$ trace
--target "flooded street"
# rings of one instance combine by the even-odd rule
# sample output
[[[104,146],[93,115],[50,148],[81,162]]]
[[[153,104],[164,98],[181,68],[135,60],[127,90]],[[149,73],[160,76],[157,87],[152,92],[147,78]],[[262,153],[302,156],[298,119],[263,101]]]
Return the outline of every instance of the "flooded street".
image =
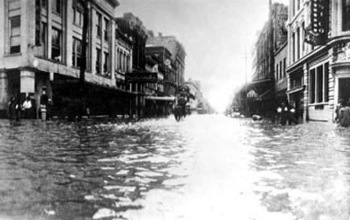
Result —
[[[338,128],[335,124],[312,122],[300,125],[283,127],[269,123],[251,121],[250,119],[233,119],[218,115],[193,115],[178,123],[173,118],[143,121],[133,124],[120,124],[104,122],[61,123],[55,122],[25,121],[15,124],[5,120],[0,121],[0,219],[117,219],[140,220],[207,219],[278,220],[348,220],[350,207],[350,129]]]

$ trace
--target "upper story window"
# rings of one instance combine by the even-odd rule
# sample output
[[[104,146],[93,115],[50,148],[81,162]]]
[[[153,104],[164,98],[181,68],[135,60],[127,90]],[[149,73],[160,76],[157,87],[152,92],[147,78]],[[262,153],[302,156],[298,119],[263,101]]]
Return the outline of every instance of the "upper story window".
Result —
[[[10,17],[10,52],[11,54],[16,53],[20,53],[21,47],[21,25],[21,18],[20,16]]]
[[[41,0],[41,4],[42,8],[45,8],[46,10],[48,3],[47,1],[49,0]]]
[[[109,38],[108,33],[109,20],[105,18],[104,21],[104,38],[107,42],[108,40],[108,36]]]
[[[74,15],[72,16],[74,16],[73,19],[74,24],[81,27],[83,26],[83,12],[77,8],[75,7],[73,10]]]
[[[81,40],[77,39],[78,38],[73,38],[73,49],[72,47],[73,51],[72,58],[73,58],[72,63],[74,67],[79,67],[81,66],[81,62],[82,50]]]
[[[51,51],[51,58],[57,61],[61,61],[61,44],[62,32],[59,30],[55,28],[52,28],[52,34]]]
[[[52,0],[52,10],[57,13],[60,14],[61,14],[62,10],[62,4],[61,0]]]
[[[342,0],[342,9],[343,7],[342,16],[342,30],[345,31],[350,31],[350,0]]]
[[[97,19],[96,23],[96,27],[97,37],[101,37],[101,35],[102,27],[101,29],[102,23],[102,15],[98,12],[96,12],[96,19]]]

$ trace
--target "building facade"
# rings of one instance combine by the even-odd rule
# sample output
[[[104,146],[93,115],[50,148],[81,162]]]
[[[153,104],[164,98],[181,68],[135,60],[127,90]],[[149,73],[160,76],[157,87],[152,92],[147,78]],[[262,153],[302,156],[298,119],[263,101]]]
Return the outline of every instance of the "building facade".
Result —
[[[350,28],[349,24],[350,12],[350,2],[346,0],[322,1],[291,1],[290,17],[288,26],[289,32],[288,36],[289,50],[289,66],[287,70],[288,78],[288,95],[291,103],[295,103],[303,109],[303,119],[308,120],[331,121],[335,118],[334,114],[335,106],[340,100],[348,101],[350,96],[349,83],[350,72],[349,65],[349,56]]]
[[[170,59],[166,61],[166,64],[169,68],[169,72],[165,76],[165,84],[164,82],[165,90],[170,95],[175,95],[179,86],[183,85],[185,81],[184,79],[185,69],[185,63],[186,53],[184,48],[180,42],[173,36],[164,36],[160,33],[158,36],[154,36],[150,31],[149,36],[147,40],[148,45],[165,47],[170,53],[171,55]]]
[[[259,35],[255,45],[254,72],[251,83],[245,88],[246,92],[246,105],[245,110],[248,115],[256,114],[271,115],[275,110],[276,105],[275,82],[278,83],[276,77],[277,66],[275,66],[275,53],[281,53],[286,42],[287,38],[287,31],[285,27],[285,22],[287,21],[288,13],[288,9],[285,5],[278,3],[272,4],[270,0],[270,6],[269,19],[265,24]],[[278,65],[278,72],[282,66]],[[284,64],[282,60],[282,65]]]
[[[74,83],[80,77],[79,70],[82,60],[82,39],[84,15],[84,8],[79,0],[38,0],[34,1],[18,0],[0,0],[0,12],[4,15],[0,19],[0,24],[3,31],[0,35],[0,77],[0,110],[6,111],[8,101],[11,96],[20,96],[23,100],[24,96],[30,96],[34,102],[38,112],[40,104],[40,97],[45,89],[54,105],[67,105],[64,99],[68,97],[73,98],[78,89]],[[114,18],[115,9],[120,3],[115,0],[107,0],[103,1],[88,1],[87,6],[89,21],[87,33],[86,62],[86,73],[83,80],[91,86],[90,102],[96,94],[98,96],[102,94],[108,98],[117,95],[115,92],[117,87],[115,70],[117,66],[115,48],[116,43],[115,36],[116,24]],[[112,91],[106,92],[99,88],[105,88]],[[92,110],[99,103],[92,103]],[[70,103],[75,102],[70,99]]]

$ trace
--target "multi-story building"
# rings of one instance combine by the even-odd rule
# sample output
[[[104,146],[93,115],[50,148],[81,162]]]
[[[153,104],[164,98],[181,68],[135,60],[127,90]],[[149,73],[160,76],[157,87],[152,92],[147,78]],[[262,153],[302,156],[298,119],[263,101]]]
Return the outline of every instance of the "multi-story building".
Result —
[[[150,106],[150,103],[152,103],[156,106],[158,115],[168,115],[172,107],[172,103],[174,102],[174,97],[175,91],[169,91],[169,85],[175,85],[175,75],[173,69],[171,65],[171,54],[168,49],[163,46],[156,46],[148,44],[146,46],[146,58],[155,61],[153,68],[155,72],[156,71],[158,75],[158,79],[157,83],[150,84],[150,86],[156,86],[156,91],[150,96],[145,96],[146,102],[146,106]]]
[[[346,0],[335,0],[331,1],[325,0],[317,1],[313,0],[307,1],[291,0],[289,14],[290,14],[288,28],[289,62],[289,66],[287,70],[288,78],[288,94],[290,102],[300,108],[305,120],[312,120],[331,121],[334,116],[334,107],[340,99],[349,100],[350,94],[349,84],[350,72],[350,58],[349,54],[350,36],[350,27],[349,23],[350,13],[350,2]]]
[[[137,17],[131,13],[126,13],[121,17],[116,19],[118,26],[122,32],[127,34],[133,40],[132,49],[132,67],[126,75],[126,81],[130,86],[132,91],[136,93],[136,97],[132,105],[133,114],[135,114],[142,118],[144,113],[145,103],[145,88],[148,83],[153,83],[157,81],[157,74],[153,72],[146,71],[146,56],[145,52],[147,37],[148,39],[147,31],[141,20]]]
[[[40,97],[44,89],[53,103],[64,103],[63,97],[74,96],[78,89],[74,80],[80,77],[79,70],[82,60],[82,39],[84,15],[88,14],[89,18],[86,53],[86,73],[83,80],[91,86],[90,101],[95,96],[113,97],[117,94],[116,74],[113,74],[117,64],[115,57],[119,55],[115,53],[115,33],[116,27],[114,17],[115,9],[119,4],[118,0],[88,1],[87,6],[83,6],[79,0],[38,0],[34,1],[20,0],[0,0],[0,13],[4,15],[0,17],[0,27],[3,31],[0,34],[0,110],[5,111],[10,96],[29,96],[35,101],[37,109],[40,105]],[[112,89],[109,93],[100,88]],[[93,109],[98,103],[94,103]]]
[[[169,95],[174,95],[177,93],[177,89],[184,83],[185,63],[186,52],[184,48],[180,42],[173,36],[164,36],[161,34],[154,36],[151,32],[147,41],[147,44],[155,46],[161,46],[167,48],[171,55],[170,59],[167,61],[167,65],[169,68],[168,74],[165,75],[166,80],[164,85],[165,87],[165,91],[167,91]],[[174,78],[174,81],[171,79]]]
[[[252,82],[245,88],[247,99],[247,106],[245,110],[247,114],[262,114],[266,115],[270,114],[274,111],[276,103],[275,96],[275,53],[281,53],[278,51],[283,51],[282,47],[285,47],[285,43],[287,38],[287,32],[285,28],[285,23],[287,20],[288,8],[282,4],[278,3],[272,4],[270,0],[270,7],[269,18],[259,35],[255,45],[256,53],[254,61],[254,65],[255,71],[252,77]]]

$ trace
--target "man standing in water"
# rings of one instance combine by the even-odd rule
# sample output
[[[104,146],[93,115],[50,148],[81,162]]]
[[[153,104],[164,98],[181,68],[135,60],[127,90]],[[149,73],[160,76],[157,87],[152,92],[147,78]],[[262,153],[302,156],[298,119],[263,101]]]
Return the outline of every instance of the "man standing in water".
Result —
[[[346,102],[348,103],[342,105],[342,106],[339,110],[339,123],[342,127],[346,127],[350,126],[350,102]]]

